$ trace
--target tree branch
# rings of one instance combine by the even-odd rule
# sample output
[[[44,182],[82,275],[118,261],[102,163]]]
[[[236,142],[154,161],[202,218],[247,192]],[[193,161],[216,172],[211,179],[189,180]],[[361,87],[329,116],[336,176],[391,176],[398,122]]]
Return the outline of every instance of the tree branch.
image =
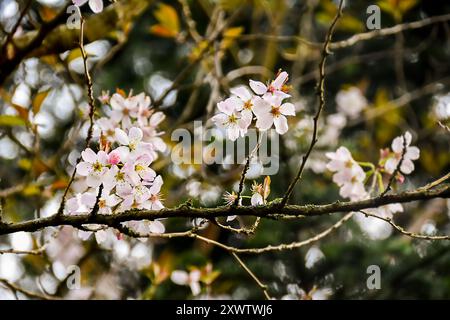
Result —
[[[280,209],[279,202],[273,202],[263,206],[241,206],[237,207],[225,206],[213,208],[197,208],[186,206],[175,208],[166,208],[157,211],[153,210],[131,210],[111,215],[96,214],[93,218],[89,215],[75,215],[69,216],[65,215],[59,216],[58,215],[21,222],[9,224],[4,223],[0,225],[0,235],[9,234],[22,231],[29,232],[34,232],[44,228],[57,226],[68,225],[78,228],[85,224],[99,224],[116,228],[118,224],[128,221],[139,220],[152,220],[164,218],[195,218],[212,219],[218,217],[224,217],[237,215],[246,216],[254,216],[275,219],[288,219],[304,217],[318,216],[342,212],[349,212],[372,208],[394,203],[403,203],[421,200],[427,200],[437,198],[450,198],[450,186],[446,185],[439,188],[422,190],[418,189],[397,194],[388,194],[382,197],[376,197],[360,201],[350,202],[342,202],[338,201],[333,203],[321,205],[287,205]]]

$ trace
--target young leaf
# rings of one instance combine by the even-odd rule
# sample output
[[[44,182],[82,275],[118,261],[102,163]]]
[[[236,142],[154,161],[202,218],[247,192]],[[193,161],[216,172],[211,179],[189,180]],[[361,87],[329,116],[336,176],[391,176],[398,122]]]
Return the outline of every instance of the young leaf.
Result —
[[[180,30],[180,25],[178,15],[176,11],[172,6],[160,3],[157,10],[155,10],[154,15],[156,19],[157,19],[159,23],[150,27],[150,32],[156,35],[163,37],[171,37],[175,38],[179,34]]]
[[[47,96],[49,94],[50,90],[45,90],[47,91],[38,92],[34,98],[33,102],[32,103],[32,109],[34,114],[36,114],[39,112],[43,102]]]
[[[13,115],[0,115],[0,127],[5,127],[21,126],[25,126],[26,124],[25,120],[22,117]]]

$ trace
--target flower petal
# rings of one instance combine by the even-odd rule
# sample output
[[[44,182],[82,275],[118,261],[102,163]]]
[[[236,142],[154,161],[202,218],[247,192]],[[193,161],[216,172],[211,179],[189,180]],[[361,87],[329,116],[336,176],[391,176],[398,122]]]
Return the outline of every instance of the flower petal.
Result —
[[[256,94],[261,95],[262,95],[267,92],[267,86],[263,84],[264,83],[257,81],[251,80],[250,79],[249,84],[251,88]]]
[[[274,121],[274,119],[270,113],[266,113],[266,114],[259,116],[257,116],[256,127],[263,131],[268,130],[272,125]]]
[[[252,95],[250,91],[244,86],[240,86],[230,89],[230,91],[231,93],[239,98],[245,102],[251,99],[252,99]]]
[[[96,154],[92,149],[88,148],[83,151],[82,151],[81,155],[83,160],[90,163],[94,163],[97,159],[97,155]]]
[[[280,90],[283,85],[286,81],[288,77],[288,73],[284,71],[282,71],[272,83],[272,86],[277,89]]]
[[[280,111],[283,115],[287,115],[294,116],[296,115],[295,110],[295,106],[291,103],[285,103],[281,105],[280,110]]]
[[[276,130],[276,132],[282,135],[288,131],[288,126],[287,119],[285,116],[281,115],[279,116],[274,118],[274,123]]]
[[[171,281],[176,284],[179,285],[187,285],[189,280],[189,277],[186,271],[176,270],[172,272],[171,277]]]
[[[92,166],[90,163],[86,162],[80,162],[76,167],[77,171],[77,175],[78,174],[82,176],[88,176],[92,168]]]
[[[130,141],[129,140],[128,135],[122,129],[118,128],[116,128],[115,131],[115,135],[118,142],[123,145],[128,145]]]
[[[103,9],[103,0],[89,0],[89,6],[94,13],[98,13],[102,11]]]

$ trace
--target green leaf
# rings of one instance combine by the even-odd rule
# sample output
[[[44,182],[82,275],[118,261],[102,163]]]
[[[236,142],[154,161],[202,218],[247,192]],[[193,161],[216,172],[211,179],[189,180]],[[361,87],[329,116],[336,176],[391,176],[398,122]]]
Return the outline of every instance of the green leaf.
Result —
[[[25,120],[18,116],[10,115],[0,115],[0,126],[4,126],[3,127],[7,126],[11,127],[16,126],[25,126],[26,124]]]

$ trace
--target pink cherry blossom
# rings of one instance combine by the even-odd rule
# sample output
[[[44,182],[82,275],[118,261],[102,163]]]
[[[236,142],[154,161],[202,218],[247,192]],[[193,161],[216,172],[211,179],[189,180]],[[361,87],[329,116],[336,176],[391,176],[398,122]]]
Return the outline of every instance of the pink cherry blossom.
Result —
[[[143,185],[139,185],[135,186],[127,185],[122,189],[117,191],[117,193],[123,200],[120,207],[119,211],[125,211],[134,208],[138,209],[142,209],[144,204],[151,196],[149,189]]]
[[[385,164],[385,169],[388,173],[392,174],[396,169],[402,157],[404,146],[406,149],[400,168],[401,173],[406,174],[410,174],[414,169],[414,165],[413,160],[417,160],[420,156],[420,150],[414,146],[410,146],[412,139],[411,135],[408,131],[403,135],[395,138],[392,142],[391,146],[393,153],[387,160]]]
[[[78,194],[72,198],[67,200],[67,210],[69,214],[89,214],[93,209],[97,200],[97,195],[98,191],[95,190],[90,192],[86,192],[82,194]],[[120,203],[121,199],[117,195],[113,194],[109,194],[109,192],[104,190],[98,201],[98,213],[103,214],[112,214],[112,208],[116,206]]]
[[[149,199],[150,200],[143,204],[144,209],[155,210],[159,210],[163,208],[164,208],[164,206],[161,201],[161,196],[160,191],[163,184],[163,180],[161,176],[157,176],[154,180],[149,190],[150,195]]]
[[[120,168],[116,166],[112,166],[108,172],[105,176],[103,182],[104,188],[107,190],[111,190],[115,188],[116,188],[115,192],[119,192],[122,190],[126,189],[130,186],[131,182],[128,177],[126,171],[124,167]]]
[[[154,180],[156,174],[154,170],[149,167],[153,160],[149,154],[143,153],[145,154],[140,155],[136,158],[131,158],[124,164],[123,168],[123,172],[126,174],[130,181],[134,185],[141,183],[141,178],[144,183],[148,183]]]
[[[165,226],[159,221],[141,220],[139,221],[130,221],[126,222],[126,225],[134,231],[141,235],[156,234],[161,234],[165,232]]]
[[[112,165],[117,165],[121,160],[120,154],[117,150],[113,150],[115,151],[110,152],[108,156],[108,163]]]
[[[291,96],[282,90],[284,86],[288,79],[288,73],[284,71],[279,73],[275,80],[274,80],[267,86],[261,82],[252,80],[249,81],[250,86],[257,95],[261,95],[265,97],[275,96],[282,99],[283,99]]]

